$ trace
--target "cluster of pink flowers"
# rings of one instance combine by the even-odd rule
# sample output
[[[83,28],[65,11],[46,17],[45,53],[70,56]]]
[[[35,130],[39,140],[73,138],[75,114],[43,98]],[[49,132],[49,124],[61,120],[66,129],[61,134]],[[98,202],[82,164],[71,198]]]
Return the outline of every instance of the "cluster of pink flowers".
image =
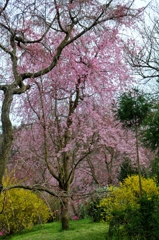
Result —
[[[78,216],[75,216],[71,219],[74,220],[79,220]]]

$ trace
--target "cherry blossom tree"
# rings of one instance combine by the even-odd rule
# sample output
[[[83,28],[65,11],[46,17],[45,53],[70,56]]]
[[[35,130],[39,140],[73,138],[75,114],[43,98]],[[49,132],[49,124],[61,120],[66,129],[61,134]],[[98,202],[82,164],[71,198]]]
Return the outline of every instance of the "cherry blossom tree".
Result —
[[[61,188],[67,193],[75,168],[69,169],[68,160],[70,156],[69,152],[74,143],[77,156],[79,148],[82,153],[78,158],[75,164],[73,154],[70,161],[76,166],[86,155],[92,151],[92,144],[96,136],[87,128],[83,128],[78,142],[73,140],[73,134],[78,134],[76,127],[79,125],[78,131],[81,130],[78,117],[83,114],[85,109],[87,114],[91,114],[94,110],[93,104],[88,110],[87,105],[91,94],[96,95],[94,102],[98,101],[98,93],[94,90],[98,85],[98,74],[100,73],[100,78],[105,75],[111,80],[119,84],[119,77],[123,71],[121,67],[119,72],[114,56],[117,57],[116,61],[122,64],[122,59],[118,58],[117,51],[119,51],[119,47],[113,52],[108,53],[113,55],[107,56],[107,59],[102,59],[102,53],[106,41],[107,48],[112,47],[111,37],[115,37],[121,25],[130,26],[135,18],[140,14],[140,10],[133,8],[133,1],[119,1],[109,0],[104,4],[96,0],[64,0],[46,0],[14,1],[7,0],[0,9],[0,32],[1,36],[0,51],[2,61],[0,69],[1,80],[0,89],[2,92],[2,108],[1,112],[2,130],[3,137],[0,152],[0,189],[3,189],[2,179],[4,174],[10,153],[11,146],[13,141],[13,132],[12,123],[10,119],[10,112],[11,106],[15,107],[21,104],[20,98],[24,93],[28,92],[28,108],[25,108],[25,112],[21,110],[24,120],[26,115],[33,114],[31,122],[35,123],[32,130],[38,134],[43,134],[43,144],[39,142],[39,146],[44,146],[39,150],[39,154],[44,152],[45,164],[48,171],[58,181]],[[58,167],[62,169],[59,174],[66,177],[64,182],[60,175],[56,174],[50,164],[48,148],[51,146],[47,140],[50,130],[52,133],[48,140],[54,142],[56,147],[52,153],[56,155]],[[63,228],[68,230],[67,215],[67,202],[64,197],[63,202]],[[85,142],[86,133],[89,140],[89,147],[80,149],[80,141]],[[70,51],[76,54],[76,59],[72,64],[72,61],[66,53],[71,45]],[[87,83],[87,88],[85,88],[85,79],[91,76],[95,79],[93,86],[91,81]],[[44,103],[50,101],[50,107],[53,107],[53,115]],[[94,76],[92,76],[92,69],[96,69],[97,61],[101,71],[94,72]],[[69,58],[71,68],[70,73],[65,75],[66,71],[65,64],[69,70],[68,62]],[[37,100],[42,108],[39,112],[36,106],[36,100]],[[104,61],[109,64],[109,69],[104,70]],[[85,102],[84,108],[80,108],[80,101]],[[110,85],[103,84],[103,90],[106,86],[108,92]],[[34,97],[30,98],[30,93],[34,93]],[[82,44],[83,48],[81,50],[78,44]],[[73,115],[76,120],[75,124],[72,119]],[[58,146],[56,143],[56,136],[58,136]],[[112,71],[114,69],[114,76],[112,79]],[[88,101],[83,101],[86,95]],[[62,160],[58,160],[61,155],[63,156]],[[61,89],[57,89],[59,83]],[[36,91],[39,97],[36,99]],[[76,78],[73,76],[76,71]],[[59,61],[63,62],[62,66]],[[40,123],[36,122],[37,118]],[[86,41],[83,45],[82,41]],[[51,91],[51,95],[47,94]],[[38,144],[37,136],[36,143]],[[77,52],[79,52],[79,58]]]
[[[133,2],[123,2],[123,4],[110,0],[105,5],[97,1],[60,1],[55,0],[51,3],[49,0],[36,2],[32,0],[28,2],[24,1],[6,1],[0,10],[0,27],[1,41],[0,45],[2,62],[1,67],[1,83],[0,88],[3,93],[3,99],[1,119],[2,123],[3,139],[1,147],[0,158],[1,169],[0,170],[0,185],[2,190],[2,180],[8,159],[13,138],[12,124],[10,120],[10,107],[13,101],[13,96],[21,94],[30,89],[32,84],[32,80],[50,72],[57,64],[58,61],[63,50],[69,45],[85,34],[91,34],[92,31],[99,31],[100,28],[106,29],[110,21],[113,25],[123,22],[129,22],[133,17],[137,15],[138,11],[132,9]],[[48,61],[44,63],[44,57],[48,59]],[[50,38],[50,36],[54,36],[54,38]]]
[[[123,156],[131,152],[131,157],[134,142],[124,138],[125,134],[119,123],[114,122],[111,110],[111,102],[119,90],[123,91],[131,79],[129,75],[130,70],[127,66],[123,59],[123,55],[122,42],[116,29],[108,29],[105,38],[104,30],[102,36],[98,39],[93,32],[91,41],[86,35],[63,51],[59,60],[58,64],[48,75],[32,80],[33,85],[29,92],[24,95],[23,101],[19,107],[18,115],[23,120],[23,124],[16,132],[14,146],[14,151],[15,155],[13,159],[15,165],[17,161],[16,168],[19,168],[25,180],[24,173],[28,176],[27,181],[32,185],[40,186],[48,192],[54,189],[54,195],[60,197],[61,203],[61,211],[62,225],[64,229],[68,229],[68,210],[70,198],[76,198],[84,193],[87,194],[99,185],[104,185],[115,182],[114,178],[116,169],[118,168]],[[25,170],[21,170],[22,165]],[[27,116],[23,114],[27,112]]]

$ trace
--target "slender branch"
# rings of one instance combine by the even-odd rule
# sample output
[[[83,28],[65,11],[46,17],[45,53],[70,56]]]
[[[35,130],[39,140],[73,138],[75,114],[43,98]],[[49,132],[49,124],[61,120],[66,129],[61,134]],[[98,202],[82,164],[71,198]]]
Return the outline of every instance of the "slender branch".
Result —
[[[55,56],[54,56],[52,61],[49,67],[47,67],[37,72],[33,73],[25,73],[21,74],[22,80],[29,78],[36,78],[48,73],[49,72],[55,67],[58,60],[60,56],[62,51],[66,45],[67,42],[70,35],[71,34],[67,34],[59,46],[58,46]]]
[[[8,49],[1,44],[0,43],[0,48],[7,53],[12,56],[13,56],[13,53]]]
[[[17,188],[20,188],[33,191],[44,191],[48,193],[53,196],[57,197],[61,197],[59,195],[52,191],[47,188],[37,185],[30,186],[24,185],[12,185],[14,186],[10,186],[3,189],[3,191],[6,191]],[[62,196],[65,197],[65,196],[66,195]]]
[[[63,32],[67,34],[67,32],[62,26],[60,18],[60,14],[57,4],[56,0],[54,0],[56,11],[57,15],[57,19],[59,26],[62,31]]]
[[[55,18],[52,18],[54,19],[50,22],[52,23],[49,23],[47,28],[40,38],[35,40],[33,40],[25,39],[24,37],[20,36],[15,36],[15,40],[19,43],[21,42],[21,43],[25,44],[29,44],[33,43],[31,44],[38,43],[39,43],[43,40],[50,29],[52,25],[55,20]]]
[[[3,191],[4,192],[8,191],[12,189],[18,189],[16,188],[21,189],[19,188],[23,189],[37,192],[47,192],[47,193],[60,199],[61,201],[61,198],[69,198],[73,199],[75,197],[79,198],[80,197],[85,198],[86,196],[90,196],[96,193],[98,191],[94,190],[88,193],[83,194],[85,193],[77,194],[78,193],[65,194],[63,191],[63,194],[59,194],[54,192],[47,188],[34,184],[36,185],[31,186],[27,185],[29,186],[23,185],[14,185],[4,188]],[[105,191],[105,189],[99,193],[101,193],[101,194],[105,193],[109,193],[108,192],[107,188]]]
[[[6,0],[5,4],[3,5],[5,6],[0,9],[0,16],[2,13],[6,8],[9,2],[9,0]]]
[[[72,174],[74,174],[74,172],[79,164],[81,164],[79,163],[83,161],[82,160],[86,158],[91,152],[89,149],[87,153],[84,153],[86,154],[82,157],[75,163],[68,176],[66,183],[71,179]]]

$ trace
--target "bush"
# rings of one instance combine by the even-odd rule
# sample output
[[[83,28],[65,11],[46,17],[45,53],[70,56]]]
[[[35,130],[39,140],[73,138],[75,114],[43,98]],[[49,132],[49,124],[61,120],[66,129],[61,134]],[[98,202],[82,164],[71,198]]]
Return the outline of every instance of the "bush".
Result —
[[[149,240],[158,240],[159,234],[159,220],[158,216],[159,212],[159,200],[158,196],[154,195],[151,196],[151,198],[146,196],[147,195],[143,195],[142,197],[138,199],[139,208],[135,210],[129,209],[130,210],[126,212],[125,218],[125,222],[124,227],[126,232],[129,237],[138,237],[138,239]]]
[[[149,174],[151,177],[155,177],[155,178],[157,182],[158,185],[159,183],[159,157],[157,157],[151,161],[149,169],[150,171],[149,170]]]
[[[136,166],[135,168],[134,164],[133,166],[130,159],[126,158],[122,163],[119,170],[118,175],[117,177],[120,182],[122,182],[129,176],[137,175],[138,174],[138,170]],[[142,165],[141,168],[141,174],[143,177],[147,177],[149,176],[148,173],[147,169],[145,169]]]
[[[82,205],[80,209],[80,213],[79,215],[81,219],[87,218],[91,218],[93,221],[94,222],[100,222],[101,218],[102,208],[99,207],[100,200],[98,199],[94,200],[89,200]]]
[[[108,193],[106,198],[102,199],[100,202],[100,207],[102,207],[104,211],[102,215],[103,220],[105,219],[109,222],[111,218],[112,216],[113,218],[112,212],[117,210],[124,211],[126,210],[129,205],[130,207],[135,209],[139,207],[138,198],[139,200],[140,193],[139,184],[139,180],[138,175],[134,175],[125,179],[123,183],[122,184],[121,182],[119,187],[112,187],[114,186],[109,187],[109,193]],[[153,179],[149,178],[143,178],[142,176],[142,186],[143,192],[147,197],[151,197],[153,195],[158,195],[159,191],[155,181]]]
[[[118,174],[118,180],[121,182],[123,182],[125,178],[127,178],[129,176],[136,175],[138,171],[136,167],[133,166],[130,159],[126,158],[122,163],[120,167],[120,170]]]
[[[2,193],[0,197],[0,212],[1,210],[0,219],[0,231],[10,233],[14,233],[19,231],[25,228],[30,228],[34,225],[40,223],[45,223],[49,217],[49,209],[48,207],[42,199],[36,194],[28,190],[22,189],[12,189]],[[4,179],[3,183],[5,187],[16,184],[16,179],[12,177],[6,176]]]
[[[51,195],[47,193],[43,193],[43,195],[42,196],[45,201],[49,207],[50,211],[50,215],[48,221],[47,219],[47,223],[53,222],[55,221],[59,221],[61,220],[60,211],[60,202],[59,198],[51,196]]]
[[[143,190],[141,198],[139,192],[140,192],[139,187],[138,176],[127,177],[123,183],[121,183],[119,188],[115,188],[111,187],[109,193],[105,199],[100,202],[100,206],[104,208],[104,212],[102,216],[103,222],[106,218],[106,220],[109,224],[109,230],[108,234],[107,239],[112,239],[114,236],[118,239],[123,239],[127,237],[130,237],[125,239],[157,240],[159,235],[159,222],[158,218],[159,210],[159,193],[158,188],[155,181],[151,179],[142,178],[142,188]]]
[[[99,222],[101,221],[102,211],[103,213],[103,208],[99,206],[100,204],[101,198],[105,196],[107,192],[107,187],[103,187],[101,188],[97,188],[93,196],[86,201],[85,202],[85,203],[81,205],[80,211],[80,215],[79,213],[81,219],[90,217],[93,221],[94,222]]]

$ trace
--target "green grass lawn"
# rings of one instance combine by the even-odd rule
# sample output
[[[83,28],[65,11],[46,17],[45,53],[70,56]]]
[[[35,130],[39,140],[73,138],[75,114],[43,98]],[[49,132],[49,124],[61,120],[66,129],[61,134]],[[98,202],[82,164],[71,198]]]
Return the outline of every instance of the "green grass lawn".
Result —
[[[90,220],[87,219],[83,220],[70,221],[70,230],[66,231],[62,231],[61,228],[60,222],[55,222],[42,225],[35,226],[32,230],[26,231],[24,231],[20,234],[18,234],[6,237],[0,237],[0,239],[24,240],[105,240],[106,233],[108,228],[106,223],[92,223]]]

